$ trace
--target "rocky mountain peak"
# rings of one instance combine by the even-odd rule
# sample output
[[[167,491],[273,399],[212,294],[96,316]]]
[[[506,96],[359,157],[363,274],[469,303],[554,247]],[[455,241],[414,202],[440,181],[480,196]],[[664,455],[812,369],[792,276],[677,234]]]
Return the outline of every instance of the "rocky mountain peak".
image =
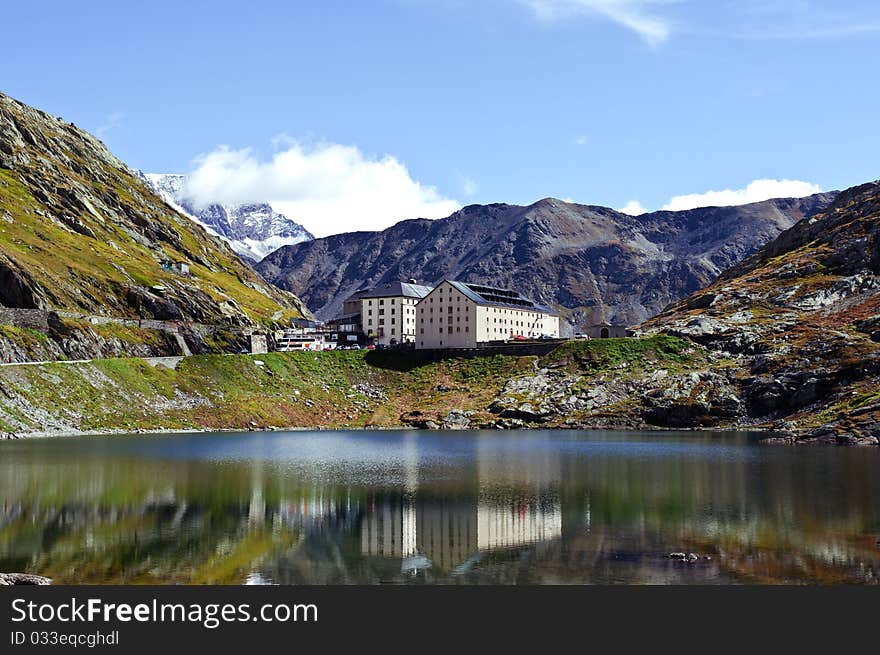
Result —
[[[752,415],[780,427],[809,433],[809,438],[834,442],[876,443],[880,433],[875,427],[880,421],[880,260],[880,184],[873,182],[843,191],[821,212],[804,218],[755,253],[722,274],[712,285],[674,303],[642,328],[686,337],[726,356],[736,358],[737,383]]]
[[[193,201],[186,189],[187,176],[179,174],[143,174],[144,178],[166,202],[229,243],[238,254],[249,261],[256,262],[284,245],[291,245],[315,238],[304,227],[275,210],[268,202],[258,203],[224,204],[219,203],[199,204]]]
[[[431,284],[448,277],[514,288],[537,301],[559,309],[571,327],[577,329],[597,316],[614,323],[636,324],[659,312],[669,303],[707,285],[722,270],[748,256],[799,220],[828,206],[835,194],[821,194],[809,198],[773,200],[746,206],[697,209],[686,212],[657,212],[634,217],[603,207],[573,204],[549,197],[527,206],[500,204],[467,206],[444,219],[404,221],[380,232],[354,232],[287,246],[266,257],[257,268],[268,281],[300,294],[317,316],[327,319],[338,312],[345,297],[353,290],[411,276]]]

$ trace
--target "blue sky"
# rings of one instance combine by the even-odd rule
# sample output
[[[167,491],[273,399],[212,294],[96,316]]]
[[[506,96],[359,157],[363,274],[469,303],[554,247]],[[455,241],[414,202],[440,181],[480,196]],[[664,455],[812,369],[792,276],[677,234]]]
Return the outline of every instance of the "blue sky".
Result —
[[[196,172],[191,193],[199,200],[270,200],[318,234],[381,226],[418,215],[441,216],[462,204],[500,202],[525,204],[547,196],[621,208],[632,202],[649,209],[698,203],[708,190],[736,192],[707,198],[730,202],[776,191],[842,188],[880,177],[878,114],[880,103],[880,4],[872,1],[740,0],[388,0],[300,2],[169,2],[154,0],[144,3],[89,1],[14,3],[4,9],[4,66],[0,90],[97,133],[127,164],[151,172]],[[762,183],[745,192],[753,180],[793,180],[802,185]]]

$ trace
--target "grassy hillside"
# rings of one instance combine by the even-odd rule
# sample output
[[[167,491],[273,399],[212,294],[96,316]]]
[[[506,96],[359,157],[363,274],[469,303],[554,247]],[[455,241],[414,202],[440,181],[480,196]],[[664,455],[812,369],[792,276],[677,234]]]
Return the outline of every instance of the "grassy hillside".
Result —
[[[408,353],[351,352],[275,353],[260,355],[207,355],[184,358],[176,370],[152,366],[140,359],[107,359],[84,364],[54,364],[0,367],[0,430],[15,433],[158,429],[281,427],[332,427],[399,426],[401,414],[416,411],[441,418],[451,407],[477,411],[476,420],[493,418],[485,409],[506,380],[531,369],[535,358],[500,356],[430,362]]]
[[[269,322],[274,319],[302,315],[303,308],[294,295],[272,288],[251,271],[223,242],[168,206],[136,175],[108,152],[101,142],[70,124],[0,94],[0,282],[0,304],[15,307],[61,308],[89,313],[194,320],[205,322]],[[162,261],[189,263],[191,275],[179,275],[163,268]]]

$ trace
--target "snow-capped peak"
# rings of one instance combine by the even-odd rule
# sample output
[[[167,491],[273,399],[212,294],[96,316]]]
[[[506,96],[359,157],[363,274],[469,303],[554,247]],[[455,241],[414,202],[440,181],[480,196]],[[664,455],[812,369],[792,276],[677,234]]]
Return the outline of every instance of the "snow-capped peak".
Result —
[[[216,203],[197,209],[186,196],[186,176],[179,174],[164,174],[148,173],[143,176],[164,201],[205,227],[208,231],[221,237],[242,257],[257,261],[281,247],[313,239],[313,235],[302,226],[273,209],[268,202],[231,205]]]

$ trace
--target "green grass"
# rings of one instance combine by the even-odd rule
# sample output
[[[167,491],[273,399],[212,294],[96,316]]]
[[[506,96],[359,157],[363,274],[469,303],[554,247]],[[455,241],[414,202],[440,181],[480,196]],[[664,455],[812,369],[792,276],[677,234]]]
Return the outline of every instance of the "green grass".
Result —
[[[11,407],[22,411],[11,416],[27,428],[39,430],[47,413],[83,430],[177,428],[244,429],[251,427],[389,427],[401,425],[401,416],[414,411],[433,418],[443,417],[452,408],[475,411],[477,421],[491,421],[488,408],[507,380],[532,373],[537,357],[501,355],[438,359],[417,351],[282,352],[257,355],[202,355],[183,358],[175,370],[152,366],[139,359],[108,359],[86,364],[0,368],[0,383],[20,400]],[[625,377],[658,368],[686,370],[705,363],[703,352],[688,341],[661,335],[642,339],[620,339],[569,342],[540,360],[540,364],[582,376],[583,384],[590,384],[591,376],[626,365],[626,369],[614,373]],[[372,400],[352,388],[363,383],[380,387],[387,397]],[[0,410],[7,406],[0,395]]]
[[[64,327],[69,330],[82,332],[91,331],[105,339],[113,339],[127,343],[160,346],[163,340],[163,333],[157,330],[146,329],[114,322],[96,324],[83,320],[66,318],[61,321]]]
[[[687,340],[664,334],[649,337],[583,340],[575,340],[567,342],[540,360],[541,365],[551,367],[565,367],[573,372],[594,373],[610,371],[622,365],[634,365],[640,368],[656,368],[660,367],[675,368],[699,361],[705,356],[699,347]]]
[[[365,351],[279,353],[255,355],[202,355],[183,358],[175,371],[134,358],[97,360],[87,364],[54,364],[0,368],[0,384],[25,402],[26,410],[11,416],[26,425],[18,430],[40,429],[45,411],[83,430],[155,428],[240,428],[274,426],[330,427],[397,426],[401,414],[416,408],[443,414],[452,406],[483,411],[507,378],[530,371],[535,357],[496,356],[426,361],[416,353],[396,353],[384,359],[386,363],[394,360],[408,371],[377,367]],[[352,389],[363,382],[383,388],[388,399],[370,399]],[[21,407],[6,404],[5,396],[0,395],[0,410]],[[438,392],[441,383],[454,392]],[[79,414],[80,421],[69,418]]]
[[[4,324],[0,326],[0,338],[5,338],[24,346],[38,344],[44,344],[48,342],[48,336],[44,333],[38,330],[30,328],[22,328]]]
[[[44,288],[56,307],[89,312],[97,302],[121,315],[133,315],[134,309],[127,304],[127,288],[131,281],[145,287],[161,284],[172,286],[182,278],[161,269],[152,250],[134,239],[119,223],[133,222],[160,229],[170,240],[155,243],[164,257],[190,261],[192,276],[185,280],[218,303],[232,299],[254,320],[268,324],[273,314],[282,310],[285,318],[302,315],[296,308],[282,308],[278,299],[251,287],[269,287],[230,252],[220,247],[205,233],[182,217],[178,219],[142,192],[143,186],[124,171],[106,168],[108,183],[86,178],[59,165],[59,174],[70,174],[64,180],[75,180],[90,187],[112,208],[102,222],[87,211],[77,218],[96,234],[96,239],[72,232],[39,212],[54,215],[58,210],[42,205],[12,171],[0,169],[0,216],[9,213],[14,222],[0,221],[0,249],[6,252]]]

